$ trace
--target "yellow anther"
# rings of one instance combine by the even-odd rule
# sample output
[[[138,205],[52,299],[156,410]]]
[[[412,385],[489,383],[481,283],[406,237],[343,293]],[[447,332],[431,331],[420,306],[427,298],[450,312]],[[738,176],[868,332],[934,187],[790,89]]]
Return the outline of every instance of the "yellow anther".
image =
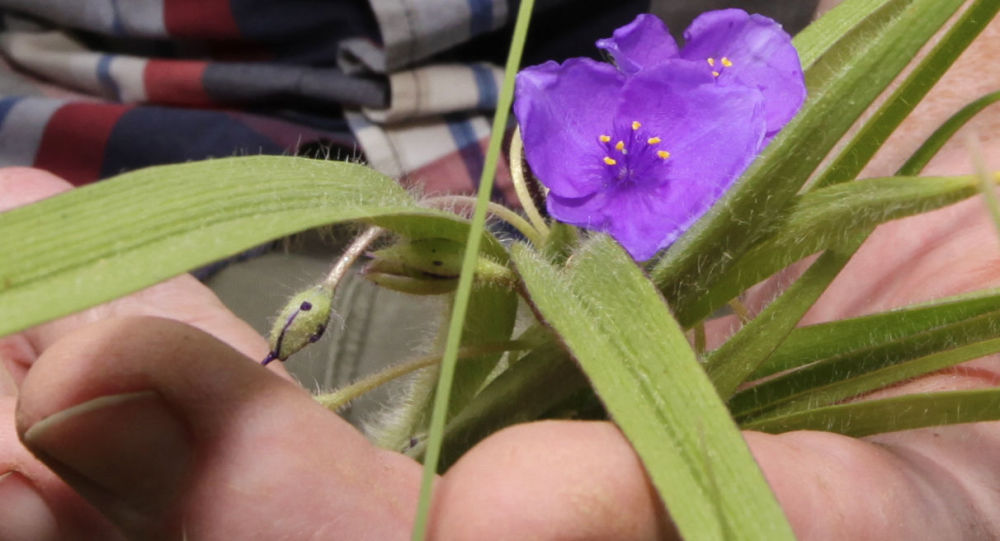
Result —
[[[657,156],[663,159],[668,159],[672,155],[668,152],[662,150],[657,152]]]
[[[733,66],[733,62],[729,59],[726,57],[721,57],[721,62],[724,67],[731,67]]]
[[[615,146],[614,148],[619,151],[624,151],[625,145],[623,141],[618,141]]]
[[[610,142],[611,138],[609,135],[601,135],[600,134],[599,139],[602,143],[606,143]]]
[[[716,71],[713,71],[712,73],[714,77],[718,77],[720,76],[720,72]]]
[[[632,131],[633,130],[637,130],[641,127],[641,123],[638,121],[633,121],[631,124]]]
[[[652,145],[657,144],[661,142],[661,138],[657,137],[652,137],[647,139],[647,144]]]
[[[714,67],[716,62],[714,58],[710,57],[706,59],[709,65]]]
[[[610,157],[604,157],[603,160],[607,165],[612,166],[617,164],[616,160]]]

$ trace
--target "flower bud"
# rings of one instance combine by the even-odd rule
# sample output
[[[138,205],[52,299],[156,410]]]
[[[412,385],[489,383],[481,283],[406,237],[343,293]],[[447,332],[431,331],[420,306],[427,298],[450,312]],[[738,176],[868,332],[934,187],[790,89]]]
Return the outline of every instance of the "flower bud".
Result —
[[[332,292],[321,286],[314,286],[292,297],[278,315],[269,335],[270,352],[261,364],[266,364],[275,359],[283,361],[309,344],[320,339],[327,327],[332,310]]]
[[[393,245],[373,253],[372,260],[363,270],[363,275],[370,281],[393,290],[412,294],[425,295],[442,294],[454,290],[457,286],[462,264],[464,245],[448,239],[440,238],[415,239],[404,239]]]

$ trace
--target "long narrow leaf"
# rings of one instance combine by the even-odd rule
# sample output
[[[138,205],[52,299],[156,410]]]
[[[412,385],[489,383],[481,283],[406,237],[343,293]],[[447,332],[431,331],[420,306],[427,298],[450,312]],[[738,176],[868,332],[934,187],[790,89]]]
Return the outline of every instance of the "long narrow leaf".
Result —
[[[988,313],[1000,311],[1000,291],[992,289],[939,300],[927,305],[919,305],[883,313],[796,328],[765,363],[748,378],[754,380],[761,379],[776,373],[796,368],[824,359],[838,357],[864,350],[871,350],[929,331],[964,322]]]
[[[661,288],[683,325],[690,325],[698,321],[685,309],[692,299],[703,294],[755,240],[769,220],[776,217],[828,152],[874,99],[913,57],[930,36],[937,31],[962,4],[962,0],[910,0],[902,10],[893,11],[884,24],[860,34],[828,51],[830,62],[818,62],[814,69],[833,70],[820,88],[814,88],[799,114],[768,147],[727,195],[674,244],[652,271],[654,282]]]
[[[555,329],[581,366],[608,410],[635,448],[684,539],[794,539],[789,526],[728,413],[698,363],[683,334],[656,291],[627,254],[606,236],[597,236],[572,258],[572,264],[562,273],[540,255],[523,246],[515,246],[512,256],[538,313]]]
[[[797,430],[823,430],[855,437],[861,437],[879,433],[953,424],[1000,420],[1000,389],[984,389],[980,390],[925,393],[818,408],[783,416],[749,422],[742,428],[775,433]]]
[[[762,364],[781,343],[849,260],[860,241],[855,241],[854,245],[841,250],[828,250],[793,284],[777,299],[770,304],[755,318],[721,346],[710,354],[706,361],[706,370],[721,396],[726,399]]]
[[[730,406],[736,418],[768,417],[830,404],[896,383],[1000,351],[1000,340],[993,339],[1000,324],[1000,314],[992,313],[964,323],[950,326],[884,346],[816,363],[800,370],[745,390],[733,396]],[[951,347],[942,348],[940,344],[949,342]]]
[[[533,6],[535,0],[522,0],[518,9],[506,63],[504,79],[499,94],[489,142],[478,187],[478,195],[463,259],[462,269],[451,313],[430,422],[419,500],[412,532],[412,541],[421,541],[425,538],[432,497],[433,486],[442,445],[450,395],[472,287],[476,263],[479,256],[482,234],[502,143],[513,98],[515,75],[520,66]]]
[[[0,336],[119,297],[197,267],[237,253],[269,240],[320,225],[342,221],[363,220],[417,236],[442,237],[464,242],[469,229],[466,221],[452,214],[419,207],[416,201],[393,180],[359,164],[275,156],[259,156],[211,160],[143,169],[0,214],[0,234],[4,256],[0,261]],[[498,258],[506,257],[503,248],[489,235],[487,252]]]
[[[995,0],[977,0],[970,6],[884,103],[854,136],[846,147],[818,178],[812,187],[817,188],[854,179],[877,151],[957,58],[993,19],[1000,10],[1000,3]]]
[[[978,193],[978,180],[971,176],[957,177],[889,177],[835,185],[798,196],[790,206],[785,215],[774,224],[775,233],[768,239],[756,245],[740,258],[705,295],[686,307],[685,311],[693,320],[706,317],[751,286],[805,257],[831,247],[839,246],[887,221],[928,211],[960,201]]]
[[[810,24],[794,37],[793,44],[798,51],[803,68],[807,70],[820,58],[850,33],[870,22],[872,16],[886,5],[899,4],[899,0],[845,0],[826,13],[819,19]]]
[[[924,168],[950,138],[970,120],[984,109],[1000,100],[1000,90],[983,96],[965,106],[937,129],[905,163],[901,168],[901,174],[915,174]]]

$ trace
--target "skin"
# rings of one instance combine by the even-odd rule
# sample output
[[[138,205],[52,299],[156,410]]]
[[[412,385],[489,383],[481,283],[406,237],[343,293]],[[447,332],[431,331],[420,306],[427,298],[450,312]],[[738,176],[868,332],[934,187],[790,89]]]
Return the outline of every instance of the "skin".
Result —
[[[266,352],[265,342],[192,278],[180,277],[125,299],[0,340],[0,474],[16,472],[0,479],[0,539],[222,539],[405,539],[418,498],[419,466],[405,457],[375,448],[343,420],[319,407],[275,365],[272,371],[253,362]],[[773,435],[748,432],[744,436],[800,539],[992,539],[1000,536],[1000,422],[903,431],[859,440],[816,431]],[[501,431],[479,444],[437,481],[431,526],[433,539],[669,539],[675,536],[635,454],[611,423],[559,421],[524,424]],[[1000,284],[1000,242],[980,200],[971,200],[941,210],[881,226],[805,319],[816,323]],[[866,171],[867,176],[890,174],[929,132],[961,105],[1000,85],[1000,74],[981,66],[1000,49],[997,24],[992,25]],[[992,356],[876,393],[880,397],[919,391],[992,387],[1000,383],[1000,360]],[[69,188],[60,180],[39,171],[16,169],[0,172],[0,205],[9,209]],[[1000,170],[999,116],[989,110],[967,130],[978,137],[991,170]],[[929,167],[926,174],[961,174],[972,169],[961,135]],[[774,281],[747,298],[752,308],[774,294]],[[714,324],[715,340],[728,331],[730,321]]]

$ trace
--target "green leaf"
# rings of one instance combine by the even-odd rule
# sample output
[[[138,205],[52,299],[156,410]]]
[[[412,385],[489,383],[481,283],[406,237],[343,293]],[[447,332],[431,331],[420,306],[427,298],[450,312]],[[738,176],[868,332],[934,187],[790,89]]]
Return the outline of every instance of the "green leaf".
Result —
[[[913,394],[889,398],[818,408],[777,417],[752,421],[742,426],[746,429],[775,433],[797,430],[824,430],[854,437],[861,437],[879,433],[953,424],[1000,420],[1000,388],[966,391],[955,391]]]
[[[520,244],[513,247],[512,256],[538,314],[555,329],[585,372],[608,411],[636,449],[682,537],[689,540],[733,538],[771,540],[794,538],[789,526],[726,409],[703,372],[685,338],[657,291],[623,250],[605,235],[595,235],[571,260],[571,265],[561,272],[543,257]]]
[[[754,318],[721,346],[706,357],[705,368],[720,396],[727,400],[735,391],[771,354],[784,340],[802,317],[815,302],[833,279],[843,268],[862,240],[856,239],[854,244],[843,249],[834,249],[824,252],[796,282],[789,287]]]
[[[443,237],[465,242],[468,222],[448,213],[421,207],[397,182],[358,164],[291,157],[261,156],[211,160],[137,170],[18,209],[0,214],[0,238],[4,239],[4,253],[18,255],[0,260],[0,336],[119,297],[197,267],[246,250],[265,241],[324,224],[360,219],[416,237]],[[487,251],[497,258],[505,258],[505,250],[489,235]]]
[[[381,447],[393,450],[404,450],[412,454],[411,441],[417,440],[425,442],[430,420],[431,409],[435,399],[439,368],[435,367],[417,373],[386,415],[365,427],[370,439]],[[511,289],[487,284],[477,284],[471,288],[467,315],[463,329],[461,347],[473,347],[478,345],[501,343],[509,339],[515,323],[518,297]],[[464,359],[454,367],[453,383],[447,415],[449,420],[464,409],[482,387],[502,356],[502,351]],[[444,337],[442,333],[436,346],[439,352]]]
[[[819,360],[841,356],[862,350],[876,348],[936,329],[966,321],[985,314],[1000,311],[1000,290],[991,289],[938,300],[928,304],[922,304],[888,312],[796,328],[762,366],[747,379],[754,380],[761,379],[776,373],[806,365]]]
[[[466,318],[473,279],[480,254],[480,246],[502,143],[513,99],[515,76],[520,66],[532,11],[535,0],[522,0],[518,8],[504,73],[504,77],[497,100],[497,107],[494,115],[490,139],[484,160],[478,188],[477,202],[471,222],[460,276],[451,313],[432,412],[424,460],[419,499],[411,537],[412,541],[422,541],[426,536],[434,483],[449,410],[448,404],[454,377],[460,343],[463,337],[463,325]]]
[[[461,410],[446,426],[439,469],[444,471],[470,448],[489,435],[505,427],[519,423],[537,420],[581,391],[589,389],[589,383],[564,350],[552,340],[535,349],[514,363],[494,379]],[[408,454],[421,459],[424,445],[420,444]]]
[[[921,171],[953,135],[982,110],[1000,100],[1000,91],[985,95],[962,108],[961,110],[951,117],[931,135],[900,169],[901,174],[916,174]]]
[[[492,285],[475,285],[470,294],[468,310],[464,323],[461,347],[500,342],[509,339],[514,327],[519,297],[515,292],[508,288]],[[455,377],[449,401],[449,419],[464,408],[482,387],[502,355],[496,354],[467,359],[456,365]]]
[[[905,2],[898,0],[845,0],[827,12],[820,18],[807,26],[793,38],[793,44],[797,50],[804,70],[809,70],[815,62],[841,41],[847,39],[849,35],[877,22],[872,20],[892,6],[904,6]]]
[[[748,288],[800,259],[828,248],[843,245],[858,235],[865,234],[877,225],[895,219],[943,207],[977,194],[979,180],[971,176],[956,177],[888,177],[835,185],[798,196],[780,219],[771,226],[772,236],[752,248],[737,261],[706,294],[685,308],[694,320],[706,317]]]
[[[1000,325],[1000,312],[992,312],[960,323],[948,325],[871,348],[867,348],[829,359],[825,359],[744,390],[732,397],[730,407],[735,417],[742,419],[753,417],[768,417],[825,405],[1000,351],[1000,340],[992,339]]]
[[[1000,11],[1000,3],[995,0],[976,0],[961,16],[934,47],[919,63],[885,102],[853,137],[845,148],[817,179],[812,187],[821,187],[854,179],[889,137],[958,57]]]
[[[690,326],[698,320],[688,309],[691,302],[719,279],[737,259],[758,239],[768,222],[778,216],[816,167],[868,106],[914,56],[920,48],[962,4],[962,0],[913,0],[887,4],[873,28],[865,27],[841,40],[816,62],[806,79],[817,82],[810,89],[810,96],[797,116],[768,147],[731,190],[668,250],[652,271],[653,280],[663,291],[683,326]]]

